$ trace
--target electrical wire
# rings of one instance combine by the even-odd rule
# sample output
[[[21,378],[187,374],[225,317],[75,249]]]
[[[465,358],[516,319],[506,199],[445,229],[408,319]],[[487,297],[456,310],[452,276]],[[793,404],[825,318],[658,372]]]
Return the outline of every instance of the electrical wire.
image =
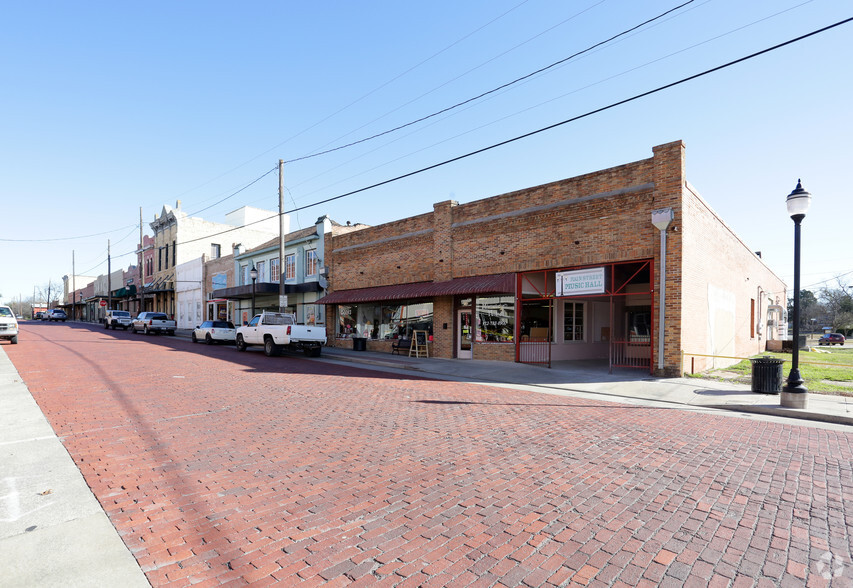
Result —
[[[41,239],[12,239],[0,238],[0,242],[52,242],[74,240],[106,235],[114,233],[131,227],[138,228],[138,224],[136,225],[129,225],[103,232],[93,234],[69,237],[64,237]]]
[[[285,163],[292,163],[324,155],[354,146],[392,133],[440,115],[480,99],[535,76],[582,55],[632,32],[694,2],[696,0],[689,0],[656,16],[564,58],[472,97],[427,115],[414,120],[373,135],[333,148],[285,161]],[[432,92],[462,77],[461,74],[429,92]],[[427,95],[427,93],[402,105],[393,112]],[[472,69],[462,75],[466,75],[475,69]]]
[[[635,101],[728,68],[825,32],[853,21],[851,17],[734,60],[653,89],[547,126],[434,164],[342,194],[289,210],[272,216],[206,236],[182,242],[189,243],[206,239],[270,220],[284,214],[288,214],[337,200],[410,177],[516,142],[562,126]]]
[[[486,23],[423,60],[414,65],[377,87],[306,128],[292,135],[288,138],[212,179],[186,191],[178,195],[178,197],[203,187],[272,152],[289,142],[299,137],[348,109],[387,86],[415,70],[465,40],[509,14],[528,2],[530,0],[523,0]]]
[[[278,169],[276,166],[253,180],[251,182],[232,193],[228,196],[208,206],[190,214],[190,216],[193,216],[214,207],[244,191],[265,177]]]

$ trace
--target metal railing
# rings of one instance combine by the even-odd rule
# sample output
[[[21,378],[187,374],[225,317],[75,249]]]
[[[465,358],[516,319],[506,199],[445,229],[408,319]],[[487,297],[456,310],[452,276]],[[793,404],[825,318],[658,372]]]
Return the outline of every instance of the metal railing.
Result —
[[[519,362],[527,364],[544,365],[551,368],[551,343],[549,339],[545,338],[533,338],[525,337],[519,343]]]
[[[610,347],[611,357],[611,367],[618,367],[637,368],[651,370],[651,336],[633,337],[628,340],[613,340]]]

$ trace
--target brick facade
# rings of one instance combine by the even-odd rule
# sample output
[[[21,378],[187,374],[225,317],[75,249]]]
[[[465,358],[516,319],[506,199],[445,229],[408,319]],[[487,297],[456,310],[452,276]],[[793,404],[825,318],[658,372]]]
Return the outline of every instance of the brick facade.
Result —
[[[759,343],[742,333],[744,307],[757,280],[767,292],[780,292],[783,301],[785,286],[742,244],[686,183],[684,144],[678,141],[653,148],[653,158],[464,204],[448,201],[435,204],[433,212],[346,234],[326,237],[326,264],[329,268],[329,292],[417,282],[441,282],[458,278],[517,272],[564,269],[652,259],[654,282],[646,286],[655,292],[653,308],[659,308],[660,231],[651,224],[651,211],[671,207],[674,218],[667,231],[664,354],[663,369],[657,369],[658,313],[653,314],[653,361],[656,372],[669,375],[680,374],[682,350],[689,344],[692,354],[709,351],[706,321],[709,307],[716,313],[724,298],[736,300],[737,353],[754,353]],[[453,297],[434,298],[434,340],[431,351],[437,357],[454,357],[456,310]],[[474,358],[514,361],[515,344],[475,343]],[[335,308],[329,308],[327,326],[330,345],[350,343],[335,340]],[[387,341],[370,341],[368,349],[391,349]],[[731,286],[735,272],[750,287]],[[731,290],[731,294],[712,295],[710,306],[707,292],[716,290]]]

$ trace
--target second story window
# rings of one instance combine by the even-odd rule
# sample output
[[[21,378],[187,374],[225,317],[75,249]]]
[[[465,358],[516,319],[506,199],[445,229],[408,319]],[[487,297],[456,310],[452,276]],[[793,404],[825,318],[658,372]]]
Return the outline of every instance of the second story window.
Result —
[[[266,268],[266,264],[263,260],[255,264],[258,274],[257,282],[267,282],[268,280],[265,272]]]
[[[176,245],[176,241],[172,241],[172,264],[173,266],[177,265],[176,260],[176,253],[177,249]]]
[[[169,267],[169,244],[165,245],[165,268]]]
[[[275,283],[280,281],[280,258],[275,258],[270,261],[270,281]]]
[[[158,271],[161,271],[163,268],[163,262],[162,264],[163,256],[163,251],[162,247],[158,249]]]
[[[285,279],[295,279],[296,275],[296,265],[295,254],[290,254],[285,257]]]
[[[221,248],[220,244],[211,244],[211,259],[217,259],[221,257]]]
[[[316,276],[318,272],[318,259],[316,250],[310,250],[306,252],[306,276]]]
[[[248,265],[241,266],[242,282],[243,285],[251,285],[250,266]]]

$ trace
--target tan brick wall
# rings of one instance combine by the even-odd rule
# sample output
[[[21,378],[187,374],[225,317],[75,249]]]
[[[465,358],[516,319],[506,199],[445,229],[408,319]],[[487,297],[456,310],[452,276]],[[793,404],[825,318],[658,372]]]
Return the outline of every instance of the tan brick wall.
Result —
[[[212,293],[212,279],[214,275],[226,273],[226,287],[232,287],[237,285],[235,280],[234,269],[234,256],[231,254],[212,260],[206,261],[204,265],[203,277],[204,283],[203,285],[204,299],[209,300]]]
[[[654,147],[652,158],[580,176],[459,205],[449,200],[435,204],[433,212],[343,235],[326,236],[326,261],[330,268],[330,291],[512,272],[566,268],[653,258],[655,309],[659,302],[660,233],[651,223],[651,211],[671,206],[675,217],[667,233],[666,298],[666,332],[662,375],[678,375],[686,336],[692,346],[702,337],[700,321],[707,313],[697,313],[695,290],[708,287],[694,275],[705,256],[717,256],[717,250],[700,247],[703,233],[734,244],[720,256],[720,264],[736,271],[758,271],[769,289],[779,290],[779,280],[751,261],[753,257],[718,219],[696,204],[685,179],[685,145],[680,141]],[[434,303],[435,356],[455,356],[455,319],[451,298]],[[476,344],[474,357],[514,360],[514,345]],[[653,356],[656,368],[659,317],[656,313]],[[682,240],[686,234],[692,238],[686,251]],[[689,265],[689,277],[684,277],[685,256]],[[689,297],[683,290],[685,282],[692,286]],[[684,222],[685,215],[698,217]],[[691,206],[685,213],[683,202]]]
[[[760,333],[757,325],[766,322],[766,311],[769,298],[786,306],[787,295],[785,284],[743,243],[694,190],[687,188],[684,197],[683,237],[685,256],[690,262],[684,266],[684,285],[682,291],[683,348],[686,353],[740,357],[761,353],[765,350],[767,337],[766,325],[762,324]],[[715,359],[694,357],[692,363],[696,371],[729,365],[738,361],[724,358]],[[684,369],[689,372],[691,368],[691,356],[685,359]],[[755,321],[752,325],[751,300],[755,305]]]

